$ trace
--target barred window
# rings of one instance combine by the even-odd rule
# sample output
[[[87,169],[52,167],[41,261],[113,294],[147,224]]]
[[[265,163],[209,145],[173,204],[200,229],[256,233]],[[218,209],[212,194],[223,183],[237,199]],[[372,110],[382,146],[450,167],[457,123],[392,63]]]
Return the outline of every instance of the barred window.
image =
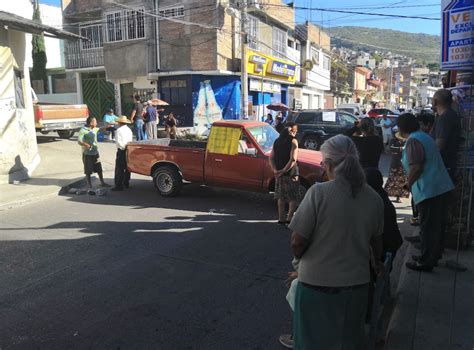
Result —
[[[272,35],[273,37],[273,55],[282,58],[286,58],[287,38],[287,33],[284,31],[275,27],[273,27]]]
[[[106,36],[107,42],[114,42],[128,40],[133,40],[143,38],[145,38],[145,28],[144,9],[131,10],[127,10],[108,12],[105,14],[106,30]]]
[[[93,49],[95,48],[99,48],[103,46],[103,41],[102,24],[95,25],[88,25],[80,27],[80,35],[89,39],[88,41],[84,40],[81,40],[81,46],[83,50]]]
[[[248,47],[255,50],[258,50],[259,44],[259,39],[258,41],[259,33],[259,20],[253,16],[249,16],[248,19]]]
[[[184,17],[184,6],[178,6],[176,7],[172,7],[164,9],[159,10],[159,15],[163,17],[171,18]]]

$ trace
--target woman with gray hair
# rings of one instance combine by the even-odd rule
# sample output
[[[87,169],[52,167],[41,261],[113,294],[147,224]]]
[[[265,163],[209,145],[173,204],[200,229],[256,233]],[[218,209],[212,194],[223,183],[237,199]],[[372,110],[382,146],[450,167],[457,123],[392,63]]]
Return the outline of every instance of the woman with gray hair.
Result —
[[[298,280],[294,318],[294,342],[296,349],[365,349],[364,325],[367,308],[370,273],[369,268],[371,249],[375,257],[381,258],[382,253],[383,211],[383,203],[379,195],[366,184],[364,173],[359,161],[356,147],[349,137],[342,135],[337,135],[324,143],[321,149],[323,156],[323,165],[329,178],[328,182],[315,184],[308,191],[289,226],[292,231],[291,246],[297,262]]]

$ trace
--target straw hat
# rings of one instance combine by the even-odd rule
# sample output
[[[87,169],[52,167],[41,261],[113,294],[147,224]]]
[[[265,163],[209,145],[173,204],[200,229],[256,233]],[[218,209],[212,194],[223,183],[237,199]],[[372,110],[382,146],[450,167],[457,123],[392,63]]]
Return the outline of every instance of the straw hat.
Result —
[[[130,124],[131,122],[127,117],[123,115],[116,119],[117,124],[118,123],[125,124]]]

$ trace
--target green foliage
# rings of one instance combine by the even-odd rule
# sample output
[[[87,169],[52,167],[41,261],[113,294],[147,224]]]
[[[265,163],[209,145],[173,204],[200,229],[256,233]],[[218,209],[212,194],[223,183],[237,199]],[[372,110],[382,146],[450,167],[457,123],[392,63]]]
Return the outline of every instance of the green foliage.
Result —
[[[44,39],[44,35],[33,35],[32,42],[32,52],[33,66],[31,74],[31,80],[43,80],[44,92],[47,92],[47,71],[46,69],[47,59]],[[37,2],[34,7],[33,18],[35,22],[41,23],[39,4]]]
[[[379,63],[382,62],[383,58],[380,54],[376,53],[377,54],[373,54],[372,56],[375,60],[375,61]]]
[[[345,47],[354,51],[362,50],[368,52],[373,51],[390,52],[403,55],[414,58],[419,62],[436,63],[440,61],[440,37],[438,36],[419,33],[410,33],[384,29],[360,27],[334,27],[329,30],[331,37],[332,45],[336,47]]]

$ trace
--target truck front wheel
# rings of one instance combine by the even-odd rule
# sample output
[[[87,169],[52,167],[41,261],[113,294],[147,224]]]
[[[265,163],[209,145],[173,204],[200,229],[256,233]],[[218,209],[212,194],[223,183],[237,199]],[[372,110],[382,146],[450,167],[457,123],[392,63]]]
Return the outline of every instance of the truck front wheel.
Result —
[[[76,130],[58,130],[57,132],[60,138],[64,139],[68,139],[72,137],[74,135],[75,131]]]
[[[182,187],[182,178],[180,174],[177,169],[171,166],[163,166],[156,169],[153,173],[153,181],[156,188],[160,195],[168,197],[176,196],[180,191]]]

